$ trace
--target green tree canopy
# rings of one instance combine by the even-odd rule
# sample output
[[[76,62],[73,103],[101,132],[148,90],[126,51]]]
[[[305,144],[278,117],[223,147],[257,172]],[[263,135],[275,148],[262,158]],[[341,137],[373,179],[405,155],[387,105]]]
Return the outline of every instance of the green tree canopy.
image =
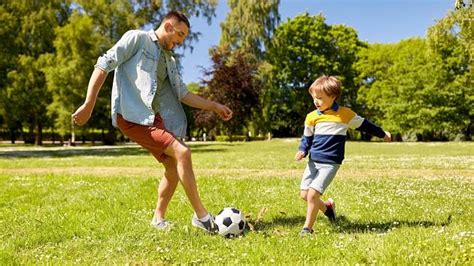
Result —
[[[336,76],[343,82],[344,89],[343,94],[343,102],[353,106],[357,88],[354,84],[353,78],[356,74],[353,69],[353,65],[357,59],[357,51],[365,45],[359,41],[355,30],[344,25],[327,25],[322,15],[312,16],[307,13],[298,16],[281,24],[275,31],[273,38],[269,44],[266,59],[272,66],[273,77],[272,90],[267,98],[271,99],[268,117],[272,117],[272,130],[278,135],[284,135],[288,134],[294,136],[300,134],[305,114],[314,108],[308,89],[317,77],[324,74]]]
[[[278,10],[279,0],[269,0],[265,1],[253,0],[227,0],[230,10],[224,22],[221,23],[221,32],[220,46],[229,46],[232,50],[241,49],[253,55],[258,59],[262,58],[264,51],[264,43],[270,39],[274,30],[280,19]]]

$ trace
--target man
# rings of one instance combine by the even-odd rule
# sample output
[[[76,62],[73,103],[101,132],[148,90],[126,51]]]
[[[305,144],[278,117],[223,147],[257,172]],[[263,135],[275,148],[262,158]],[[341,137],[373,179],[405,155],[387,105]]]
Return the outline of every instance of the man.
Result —
[[[158,29],[147,31],[134,30],[126,32],[117,43],[102,56],[98,60],[90,79],[84,104],[78,108],[72,116],[75,123],[82,126],[89,120],[95,104],[98,93],[110,71],[115,70],[112,94],[112,123],[122,131],[126,136],[151,152],[156,159],[164,165],[165,173],[159,185],[157,205],[151,224],[158,229],[169,229],[170,223],[164,218],[169,203],[179,182],[183,185],[186,194],[195,212],[192,218],[192,225],[213,233],[216,229],[213,216],[206,210],[199,196],[192,166],[190,149],[179,138],[185,137],[186,127],[186,119],[180,102],[196,108],[214,111],[225,121],[231,119],[232,111],[224,105],[203,98],[188,91],[182,82],[177,70],[175,61],[170,51],[175,47],[182,44],[189,32],[190,25],[186,16],[180,12],[170,11],[164,18]]]

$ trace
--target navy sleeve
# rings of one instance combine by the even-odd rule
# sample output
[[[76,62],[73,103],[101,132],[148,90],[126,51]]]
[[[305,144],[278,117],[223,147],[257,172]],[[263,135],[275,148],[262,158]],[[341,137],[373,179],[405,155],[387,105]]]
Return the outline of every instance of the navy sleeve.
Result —
[[[364,119],[360,127],[356,128],[356,130],[366,133],[370,134],[371,135],[376,136],[380,138],[384,138],[385,134],[384,130],[380,127],[376,125],[368,120],[364,118]]]
[[[299,151],[303,151],[305,153],[305,157],[307,155],[309,150],[311,147],[312,142],[313,138],[313,136],[305,136],[303,135],[301,139],[300,145],[299,147]]]

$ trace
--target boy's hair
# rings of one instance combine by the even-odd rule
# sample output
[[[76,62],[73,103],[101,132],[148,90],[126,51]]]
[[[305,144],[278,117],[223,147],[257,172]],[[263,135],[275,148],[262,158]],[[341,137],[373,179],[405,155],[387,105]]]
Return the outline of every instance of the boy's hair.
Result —
[[[336,102],[340,97],[342,92],[341,89],[342,84],[339,80],[332,76],[328,76],[324,75],[315,80],[312,84],[309,89],[309,93],[312,95],[316,92],[322,92],[327,95],[330,96],[335,96],[336,98]]]
[[[171,19],[175,19],[176,21],[185,23],[189,29],[190,27],[190,23],[187,17],[184,13],[177,11],[169,11],[165,16],[162,23],[167,20]]]

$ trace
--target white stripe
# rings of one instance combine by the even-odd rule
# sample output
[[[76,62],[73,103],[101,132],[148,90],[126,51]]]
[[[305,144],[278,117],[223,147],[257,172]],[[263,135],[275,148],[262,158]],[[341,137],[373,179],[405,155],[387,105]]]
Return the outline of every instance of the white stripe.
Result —
[[[304,130],[304,136],[308,137],[313,136],[314,132],[313,134],[314,130],[314,126],[305,125]]]
[[[346,135],[347,129],[348,128],[347,124],[334,122],[324,122],[316,124],[314,132],[315,135]]]
[[[364,120],[364,118],[360,116],[356,115],[355,115],[353,119],[350,122],[349,120],[348,126],[351,128],[355,129],[360,127]]]

